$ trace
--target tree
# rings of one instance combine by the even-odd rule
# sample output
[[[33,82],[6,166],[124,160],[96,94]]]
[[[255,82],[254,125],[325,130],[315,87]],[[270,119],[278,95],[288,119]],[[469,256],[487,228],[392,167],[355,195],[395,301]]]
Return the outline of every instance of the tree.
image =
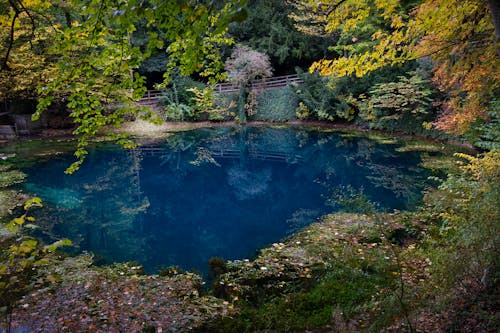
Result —
[[[259,78],[264,78],[272,76],[272,69],[269,58],[266,54],[253,50],[245,45],[238,45],[233,51],[230,57],[226,60],[225,65],[228,80],[239,85],[247,86],[252,80]]]
[[[220,79],[220,70],[223,66],[218,50],[220,45],[232,43],[226,35],[228,23],[242,18],[244,0],[237,0],[224,3],[189,1],[185,2],[152,0],[146,5],[142,0],[112,1],[108,0],[69,0],[57,6],[46,0],[10,0],[6,7],[9,14],[2,16],[2,43],[11,46],[3,57],[2,80],[9,79],[12,74],[9,70],[30,61],[17,59],[14,55],[23,54],[23,50],[33,48],[33,42],[41,31],[48,34],[49,45],[41,50],[41,54],[53,70],[37,89],[38,105],[36,118],[55,101],[65,102],[77,127],[74,133],[79,137],[78,148],[74,155],[79,159],[67,171],[72,172],[82,163],[89,140],[103,127],[120,125],[126,114],[139,112],[133,103],[143,96],[145,79],[136,72],[139,66],[156,49],[166,46],[169,60],[166,70],[166,78],[177,67],[184,76],[196,72],[212,80]],[[131,37],[139,23],[156,28],[148,33],[148,45],[142,48],[132,44]],[[126,145],[131,143],[122,137],[113,136],[121,143]],[[161,36],[153,30],[162,30]],[[52,13],[51,17],[41,13]],[[22,76],[24,71],[19,71],[18,75]],[[24,32],[30,30],[32,34]]]
[[[338,33],[350,38],[341,38],[345,43],[335,46],[340,53],[338,58],[321,60],[311,65],[311,72],[316,70],[325,75],[352,75],[361,76],[380,68],[404,63],[410,60],[428,56],[434,63],[434,76],[433,81],[439,89],[447,93],[448,97],[443,103],[443,113],[434,124],[436,128],[457,134],[465,133],[478,118],[487,118],[486,111],[490,102],[498,91],[500,72],[498,49],[494,29],[491,18],[498,25],[498,8],[494,6],[495,1],[490,1],[491,9],[486,1],[474,0],[426,0],[414,8],[411,2],[389,0],[377,1],[368,1],[340,0],[335,2],[298,0],[294,2],[298,12],[296,22],[305,28],[320,27],[328,33]],[[370,32],[369,36],[356,34],[360,25]]]
[[[269,58],[266,54],[253,50],[247,46],[239,45],[233,50],[230,58],[226,59],[225,66],[228,80],[236,84],[240,87],[240,98],[239,102],[240,114],[240,122],[246,122],[246,113],[244,108],[250,82],[255,79],[260,78],[264,78],[272,76],[272,69]]]
[[[422,124],[426,121],[430,121],[434,119],[432,111],[432,100],[433,91],[431,88],[430,82],[419,73],[408,73],[412,76],[400,76],[397,81],[393,82],[375,84],[369,91],[370,96],[362,104],[362,118],[369,123],[372,128],[381,128],[389,130],[404,130],[407,132],[413,132],[423,130]]]
[[[298,31],[294,26],[294,22],[289,17],[292,8],[287,3],[287,1],[277,0],[250,0],[247,5],[248,13],[248,18],[243,22],[236,24],[231,24],[229,28],[229,32],[235,39],[237,43],[242,43],[258,51],[268,54],[275,71],[281,74],[291,74],[296,66],[308,66],[313,61],[328,54],[328,46],[334,42],[334,38],[328,38],[320,36],[311,36]]]
[[[52,4],[46,0],[10,0],[0,4],[0,83],[0,100],[7,100],[15,98],[22,99],[33,97],[36,93],[36,86],[47,83],[50,76],[55,76],[53,63],[46,51],[51,42],[51,34],[50,25],[46,22],[54,19]]]

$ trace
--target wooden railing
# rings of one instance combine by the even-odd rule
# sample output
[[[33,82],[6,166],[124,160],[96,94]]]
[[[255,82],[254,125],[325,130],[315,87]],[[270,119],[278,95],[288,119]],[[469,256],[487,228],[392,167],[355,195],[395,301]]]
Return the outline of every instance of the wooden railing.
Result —
[[[274,88],[283,87],[287,86],[291,84],[300,84],[304,81],[296,75],[287,75],[283,76],[267,78],[251,81],[251,89],[256,90],[264,90]]]
[[[255,80],[251,81],[250,89],[256,91],[260,91],[268,89],[284,87],[291,84],[300,84],[304,82],[297,75],[287,75],[285,76],[281,76]],[[215,84],[214,92],[221,94],[225,94],[234,93],[239,91],[239,86],[233,83],[227,82]],[[162,90],[148,90],[142,99],[140,104],[151,104],[147,102],[157,102],[160,97],[162,96],[163,92]]]

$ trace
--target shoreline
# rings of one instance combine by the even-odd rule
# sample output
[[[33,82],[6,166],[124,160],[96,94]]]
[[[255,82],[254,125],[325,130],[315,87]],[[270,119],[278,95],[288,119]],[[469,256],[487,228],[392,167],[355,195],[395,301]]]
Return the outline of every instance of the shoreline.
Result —
[[[231,126],[235,127],[240,126],[257,127],[261,126],[280,127],[287,126],[307,128],[313,130],[354,131],[364,133],[372,133],[386,136],[394,138],[409,139],[415,139],[454,146],[467,150],[473,153],[479,153],[483,151],[470,143],[444,138],[436,138],[420,134],[413,134],[397,131],[392,132],[376,129],[372,129],[356,124],[337,122],[336,123],[316,120],[312,121],[295,120],[284,122],[254,121],[250,121],[243,124],[235,121],[215,122],[206,121],[198,122],[164,122],[159,125],[154,124],[148,121],[139,119],[134,121],[124,123],[118,128],[109,130],[111,133],[128,135],[131,139],[160,139],[167,135],[177,132],[192,130],[202,128],[214,128]],[[73,134],[74,128],[70,129],[46,129],[37,134],[22,136],[18,136],[11,139],[0,139],[0,147],[15,142],[49,138],[50,139],[73,139],[77,137]],[[105,135],[102,133],[96,136],[97,139]]]

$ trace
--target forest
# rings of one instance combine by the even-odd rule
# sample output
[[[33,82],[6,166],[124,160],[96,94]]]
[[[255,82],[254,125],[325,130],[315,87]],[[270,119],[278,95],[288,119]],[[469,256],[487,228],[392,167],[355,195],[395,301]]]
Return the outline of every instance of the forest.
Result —
[[[500,3],[496,0],[213,0],[0,0],[0,332],[497,332],[499,328],[500,173]],[[173,262],[185,251],[208,268],[187,269],[177,263],[158,270],[160,247]],[[198,253],[176,238],[190,233]],[[252,217],[259,208],[276,226],[268,231],[264,217]],[[103,254],[81,251],[105,241]],[[252,249],[238,257],[231,257],[243,244]],[[222,229],[221,235],[207,232],[210,223]],[[217,255],[224,242],[236,247]],[[160,235],[176,246],[178,252],[166,247]],[[245,242],[252,237],[258,240],[257,250]],[[212,212],[218,209],[225,211],[226,222]],[[243,223],[233,230],[230,218]],[[28,122],[28,136],[19,131]],[[245,230],[244,220],[256,223]],[[313,195],[322,200],[317,209]],[[255,161],[272,161],[262,167]],[[267,232],[280,236],[264,238]],[[376,201],[387,194],[387,202]]]

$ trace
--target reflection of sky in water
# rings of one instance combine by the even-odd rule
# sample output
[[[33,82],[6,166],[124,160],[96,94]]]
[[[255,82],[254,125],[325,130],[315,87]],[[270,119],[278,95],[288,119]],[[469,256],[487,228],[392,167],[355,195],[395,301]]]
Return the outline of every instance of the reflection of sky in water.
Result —
[[[70,176],[63,174],[72,157],[66,156],[39,163],[27,170],[26,191],[40,195],[47,207],[38,211],[38,221],[46,226],[44,237],[68,237],[83,250],[93,251],[102,262],[136,260],[151,272],[170,265],[206,272],[208,259],[215,256],[231,259],[252,257],[258,249],[278,240],[332,209],[324,203],[330,193],[336,189],[348,187],[364,194],[385,209],[411,208],[418,202],[428,174],[417,166],[420,161],[418,153],[397,153],[394,145],[380,145],[366,138],[344,137],[338,134],[291,129],[251,128],[240,131],[231,128],[197,130],[175,134],[160,144],[144,146],[134,151],[127,151],[104,145],[91,151],[81,170]]]

